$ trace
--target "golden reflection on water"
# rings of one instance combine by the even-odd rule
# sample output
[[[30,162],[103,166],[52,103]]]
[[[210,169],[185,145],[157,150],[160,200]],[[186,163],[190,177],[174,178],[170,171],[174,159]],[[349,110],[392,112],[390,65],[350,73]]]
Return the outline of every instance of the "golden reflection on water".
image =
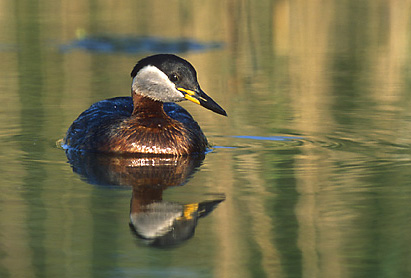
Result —
[[[1,148],[0,170],[8,182],[20,185],[39,178],[37,171],[48,177],[64,175],[67,180],[72,174],[66,165],[52,171],[37,161],[56,162],[56,152],[48,152],[49,142],[61,138],[72,120],[92,103],[105,98],[129,94],[129,72],[136,61],[148,53],[132,55],[111,55],[93,54],[78,50],[63,54],[58,51],[58,46],[72,40],[80,32],[99,34],[151,35],[169,38],[187,37],[205,41],[222,41],[225,48],[202,53],[183,53],[196,68],[202,88],[228,111],[229,118],[223,120],[212,113],[184,103],[213,142],[221,146],[242,145],[228,136],[239,135],[270,136],[274,134],[290,133],[313,139],[329,136],[362,145],[368,148],[334,150],[307,143],[291,148],[296,152],[286,156],[280,151],[289,151],[284,145],[279,152],[272,151],[273,144],[256,142],[251,148],[223,149],[207,155],[204,166],[198,175],[205,192],[223,192],[228,198],[213,215],[208,232],[215,235],[215,250],[212,269],[214,277],[250,277],[257,273],[264,276],[349,277],[353,275],[353,255],[365,259],[374,242],[366,237],[375,227],[366,220],[373,217],[391,227],[380,227],[383,240],[400,248],[396,264],[380,259],[379,264],[386,263],[393,273],[411,273],[410,268],[400,259],[408,256],[400,246],[410,246],[410,238],[401,231],[394,231],[397,241],[390,238],[390,229],[408,221],[405,199],[384,199],[374,207],[370,196],[392,194],[386,189],[369,186],[387,178],[387,185],[400,185],[408,178],[409,152],[406,148],[393,149],[384,142],[410,146],[409,81],[410,1],[218,1],[196,2],[166,1],[14,1],[0,0],[0,85],[4,93],[0,95],[0,101],[6,104],[0,112],[10,120],[0,123],[2,135],[23,137],[22,141],[7,140]],[[15,230],[14,226],[2,225],[2,236],[17,244],[2,242],[3,266],[8,272],[23,277],[36,276],[28,271],[36,261],[35,252],[30,247],[30,230]],[[297,226],[293,252],[299,252],[294,261],[285,255],[284,245],[279,238],[287,222],[281,217],[280,206],[287,205],[285,215]],[[17,211],[3,205],[0,214],[1,222],[29,221],[32,204],[23,202]],[[44,224],[47,233],[57,228],[53,224],[61,215],[50,213]],[[65,246],[73,246],[75,232],[68,229],[63,236]],[[279,190],[288,186],[295,190],[288,201]],[[8,199],[24,199],[20,192],[8,189]],[[362,208],[366,205],[383,210],[381,216]],[[83,221],[90,231],[94,228],[88,223],[92,217],[88,211]],[[394,169],[382,166],[381,161],[388,161],[387,165],[406,162]],[[364,250],[346,251],[347,246],[364,245]],[[24,153],[34,158],[31,162],[21,163]],[[391,179],[378,172],[378,168],[396,177]],[[67,214],[72,213],[68,202],[65,206]],[[285,159],[293,168],[282,166]],[[410,190],[400,188],[406,197]],[[84,242],[92,240],[86,236]]]

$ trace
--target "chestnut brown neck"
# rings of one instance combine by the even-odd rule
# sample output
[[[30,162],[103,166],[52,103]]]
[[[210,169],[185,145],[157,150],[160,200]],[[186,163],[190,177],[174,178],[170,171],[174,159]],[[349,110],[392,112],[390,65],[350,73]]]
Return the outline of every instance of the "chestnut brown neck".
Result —
[[[144,96],[133,93],[133,102],[134,108],[132,114],[132,116],[142,118],[168,118],[168,115],[164,112],[163,107],[163,103],[159,101],[156,101]]]

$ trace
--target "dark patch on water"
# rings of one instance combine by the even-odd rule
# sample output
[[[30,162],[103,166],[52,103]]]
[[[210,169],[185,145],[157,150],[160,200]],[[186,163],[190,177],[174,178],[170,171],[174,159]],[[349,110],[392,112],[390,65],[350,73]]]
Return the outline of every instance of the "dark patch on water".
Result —
[[[304,139],[303,137],[291,136],[249,136],[246,135],[242,136],[233,136],[234,138],[247,139],[257,140],[268,141],[282,141],[299,140]]]
[[[144,36],[119,36],[106,34],[108,35],[95,35],[85,36],[74,40],[60,46],[60,50],[64,52],[80,49],[91,52],[102,53],[124,53],[128,54],[143,53],[180,53],[192,51],[202,51],[212,49],[220,48],[224,45],[220,42],[200,42],[190,38],[186,38],[170,39],[158,37]]]

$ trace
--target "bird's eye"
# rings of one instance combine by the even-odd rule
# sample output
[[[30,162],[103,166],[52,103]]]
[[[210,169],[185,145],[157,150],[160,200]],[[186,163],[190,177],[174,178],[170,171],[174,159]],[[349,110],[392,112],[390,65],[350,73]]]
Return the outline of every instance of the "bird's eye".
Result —
[[[179,76],[176,74],[171,74],[169,78],[172,82],[175,82],[179,80]]]

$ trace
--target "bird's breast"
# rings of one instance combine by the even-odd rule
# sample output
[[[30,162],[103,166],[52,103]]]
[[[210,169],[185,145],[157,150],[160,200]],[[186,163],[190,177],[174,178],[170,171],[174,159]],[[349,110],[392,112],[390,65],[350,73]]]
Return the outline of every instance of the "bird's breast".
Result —
[[[101,146],[99,150],[105,152],[128,153],[154,154],[171,155],[186,155],[193,152],[199,152],[201,148],[205,149],[204,143],[177,121],[159,118],[161,119],[145,119],[133,122],[125,122],[117,128],[111,131],[106,143]]]

